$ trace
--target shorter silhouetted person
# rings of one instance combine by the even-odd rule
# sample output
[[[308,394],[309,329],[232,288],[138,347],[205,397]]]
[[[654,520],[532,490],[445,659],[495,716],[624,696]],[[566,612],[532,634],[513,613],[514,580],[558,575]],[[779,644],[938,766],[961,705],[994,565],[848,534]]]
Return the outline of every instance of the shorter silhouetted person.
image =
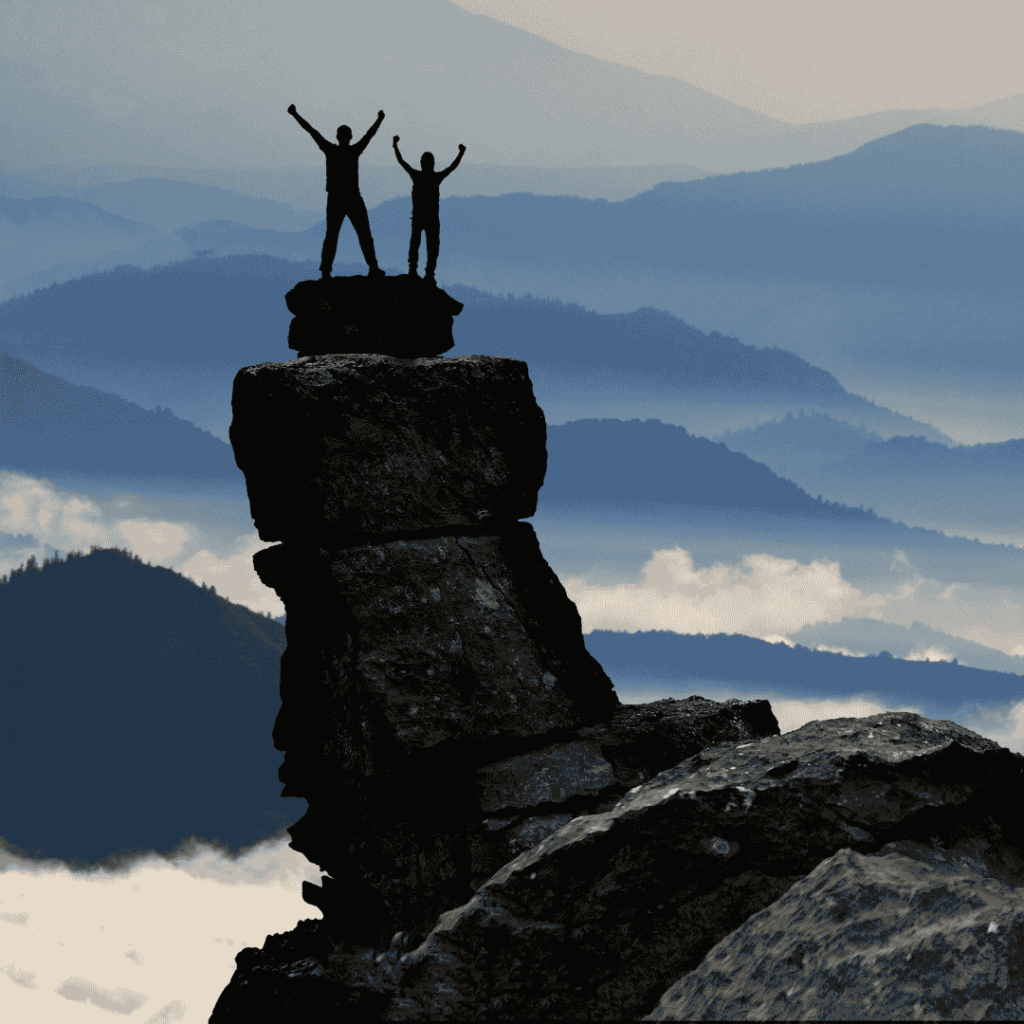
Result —
[[[339,235],[344,218],[348,216],[356,232],[362,253],[370,269],[370,274],[383,276],[384,272],[378,266],[366,208],[359,191],[358,174],[358,160],[384,119],[384,112],[379,110],[377,119],[358,143],[351,145],[352,133],[350,126],[342,125],[337,128],[337,144],[330,143],[297,113],[294,103],[287,110],[312,137],[326,157],[327,224],[320,269],[323,280],[330,278]]]
[[[466,150],[465,145],[459,144],[459,154],[448,168],[439,172],[434,170],[434,156],[427,151],[421,155],[421,170],[417,171],[404,161],[398,149],[399,135],[393,136],[393,147],[398,161],[412,179],[412,232],[409,254],[409,275],[416,276],[421,232],[426,232],[427,260],[425,278],[433,282],[439,247],[439,190],[441,181],[458,166]]]

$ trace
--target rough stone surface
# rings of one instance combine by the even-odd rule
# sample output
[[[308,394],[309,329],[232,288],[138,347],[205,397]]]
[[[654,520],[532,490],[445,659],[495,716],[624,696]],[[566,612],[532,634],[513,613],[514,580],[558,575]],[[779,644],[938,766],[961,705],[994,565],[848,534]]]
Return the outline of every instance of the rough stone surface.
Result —
[[[652,703],[622,705],[609,721],[576,729],[564,743],[553,743],[537,750],[490,762],[477,770],[477,806],[488,816],[467,830],[470,847],[471,887],[475,891],[501,867],[579,815],[609,811],[632,788],[710,744],[779,735],[779,727],[767,700],[729,700],[721,703],[693,696],[682,700],[668,698]]]
[[[543,558],[530,524],[514,523],[497,534],[395,540],[329,549],[290,542],[258,553],[253,560],[258,573],[286,602],[288,647],[282,659],[281,706],[273,732],[275,747],[287,753],[279,773],[284,795],[307,798],[309,811],[290,828],[292,846],[331,874],[320,886],[306,886],[303,894],[335,923],[342,913],[361,939],[372,943],[403,929],[425,935],[442,909],[461,903],[471,894],[467,823],[482,817],[475,788],[475,767],[553,741],[567,732],[609,718],[620,706],[610,681],[585,648],[578,611]],[[363,912],[354,920],[350,878],[361,878]],[[348,835],[339,836],[338,821],[349,822]]]
[[[655,1011],[643,1020],[1024,1020],[1024,892],[990,876],[983,857],[969,849],[949,854],[930,846],[903,841],[889,844],[876,854],[865,856],[846,847],[823,861],[769,908],[755,915],[711,949],[700,965],[663,995]]]
[[[563,1019],[638,1019],[654,1010],[663,994],[701,964],[708,952],[750,918],[771,906],[820,864],[844,848],[869,855],[898,840],[921,843],[940,851],[970,848],[991,875],[1014,889],[1024,883],[1024,860],[1018,812],[1024,792],[1024,758],[956,724],[907,713],[886,713],[868,718],[815,721],[789,734],[707,748],[630,792],[608,812],[578,816],[492,875],[468,903],[444,913],[424,942],[398,960],[395,997],[383,1015],[388,1020]],[[926,973],[922,985],[939,984],[933,973]]]
[[[533,516],[546,467],[544,416],[535,399],[525,362],[487,355],[407,360],[377,355],[329,356],[314,362],[263,363],[241,369],[234,380],[230,437],[237,465],[245,475],[251,511],[259,536],[265,541],[320,538],[344,532],[372,535],[506,523]]]
[[[226,1021],[253,1022],[269,1015],[304,1024],[337,1023],[340,1014],[355,1014],[362,1020],[378,1019],[390,1000],[397,960],[407,947],[403,935],[395,935],[391,950],[376,955],[371,949],[348,947],[342,955],[322,920],[303,919],[290,932],[269,934],[261,948],[246,947],[235,956],[236,969],[230,982],[222,992],[209,1017],[211,1024]]]
[[[282,707],[273,731],[278,750],[308,745],[322,727],[341,731],[341,721],[360,719],[354,733],[376,749],[380,735],[389,737],[389,749],[372,752],[354,737],[340,754],[339,768],[369,780],[387,769],[391,758],[459,737],[478,737],[489,751],[500,738],[536,736],[601,721],[621,707],[610,680],[585,648],[578,611],[542,555],[532,526],[515,522],[496,533],[394,540],[332,548],[290,542],[257,552],[253,562],[262,581],[276,591],[288,607],[288,647],[282,667]],[[311,721],[310,700],[331,702]]]
[[[621,706],[606,721],[565,732],[561,740],[508,757],[492,757],[476,769],[472,802],[462,808],[461,828],[453,828],[447,862],[449,871],[460,864],[463,897],[469,898],[496,870],[579,815],[613,807],[639,780],[649,779],[713,741],[754,739],[778,734],[778,725],[766,700],[731,700],[721,703],[694,696],[684,700],[664,699],[653,703]],[[236,972],[217,1005],[211,1021],[243,1019],[271,1001],[306,1020],[330,1020],[339,1009],[355,1009],[368,1019],[379,1017],[393,995],[399,958],[422,940],[444,910],[459,904],[457,899],[434,908],[432,918],[415,933],[403,928],[368,941],[348,926],[359,913],[358,888],[348,885],[341,903],[347,918],[334,931],[327,919],[302,921],[291,933],[269,936],[261,949],[245,949],[236,956]],[[428,812],[435,814],[452,803],[437,774],[428,783]],[[405,787],[400,783],[383,795],[390,816]],[[318,905],[321,889],[306,882],[307,901]],[[520,774],[520,768],[538,769],[543,775],[543,784]],[[471,766],[462,765],[457,778],[473,777]],[[338,884],[329,875],[322,880],[328,892]],[[333,835],[337,841],[338,820],[333,820]],[[421,876],[423,898],[430,898]]]
[[[452,319],[462,311],[464,305],[435,285],[417,277],[402,275],[389,277],[369,276],[348,276],[299,282],[284,298],[294,316],[289,329],[288,346],[301,354],[354,353],[377,353],[407,358],[437,356],[453,348]]]

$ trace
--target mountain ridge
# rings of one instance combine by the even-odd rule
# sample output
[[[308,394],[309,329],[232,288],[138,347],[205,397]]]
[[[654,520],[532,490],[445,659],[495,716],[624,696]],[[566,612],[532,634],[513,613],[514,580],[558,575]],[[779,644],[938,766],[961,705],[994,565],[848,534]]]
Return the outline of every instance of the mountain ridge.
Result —
[[[127,852],[155,851],[166,856],[198,840],[235,851],[278,833],[302,814],[280,800],[276,771],[282,761],[267,728],[281,704],[278,689],[283,627],[166,567],[150,565],[123,549],[97,548],[37,564],[33,558],[0,579],[0,617],[9,628],[4,654],[9,673],[0,694],[5,729],[0,741],[0,766],[6,774],[18,773],[19,787],[5,798],[4,841],[35,857],[60,857],[70,864],[82,860],[115,868]],[[67,763],[79,764],[83,770],[68,774]]]

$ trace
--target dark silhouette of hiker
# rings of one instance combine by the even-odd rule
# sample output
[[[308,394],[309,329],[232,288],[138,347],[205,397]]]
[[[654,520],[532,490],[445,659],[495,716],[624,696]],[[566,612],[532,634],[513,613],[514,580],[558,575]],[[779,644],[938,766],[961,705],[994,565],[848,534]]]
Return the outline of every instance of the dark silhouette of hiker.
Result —
[[[358,175],[358,160],[384,119],[384,112],[379,110],[377,119],[358,143],[351,145],[352,132],[350,126],[342,125],[337,128],[338,144],[330,143],[297,113],[294,103],[287,110],[312,137],[326,157],[327,224],[320,269],[323,280],[330,278],[341,226],[347,214],[357,234],[361,250],[370,270],[370,275],[385,275],[378,265],[365,204],[359,192]]]
[[[434,171],[434,156],[427,151],[421,155],[421,170],[417,171],[404,161],[398,149],[399,135],[393,136],[393,147],[398,161],[412,179],[412,232],[409,254],[409,276],[416,276],[421,232],[426,232],[427,260],[425,278],[433,282],[439,247],[439,191],[441,181],[457,167],[467,148],[459,144],[459,154],[448,168],[440,172]]]

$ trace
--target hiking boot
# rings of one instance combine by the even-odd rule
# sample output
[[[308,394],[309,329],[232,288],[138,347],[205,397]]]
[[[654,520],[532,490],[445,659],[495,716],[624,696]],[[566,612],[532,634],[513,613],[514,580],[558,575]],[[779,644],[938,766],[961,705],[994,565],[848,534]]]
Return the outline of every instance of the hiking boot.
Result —
[[[378,266],[370,269],[367,277],[384,277],[386,276],[385,272]]]

